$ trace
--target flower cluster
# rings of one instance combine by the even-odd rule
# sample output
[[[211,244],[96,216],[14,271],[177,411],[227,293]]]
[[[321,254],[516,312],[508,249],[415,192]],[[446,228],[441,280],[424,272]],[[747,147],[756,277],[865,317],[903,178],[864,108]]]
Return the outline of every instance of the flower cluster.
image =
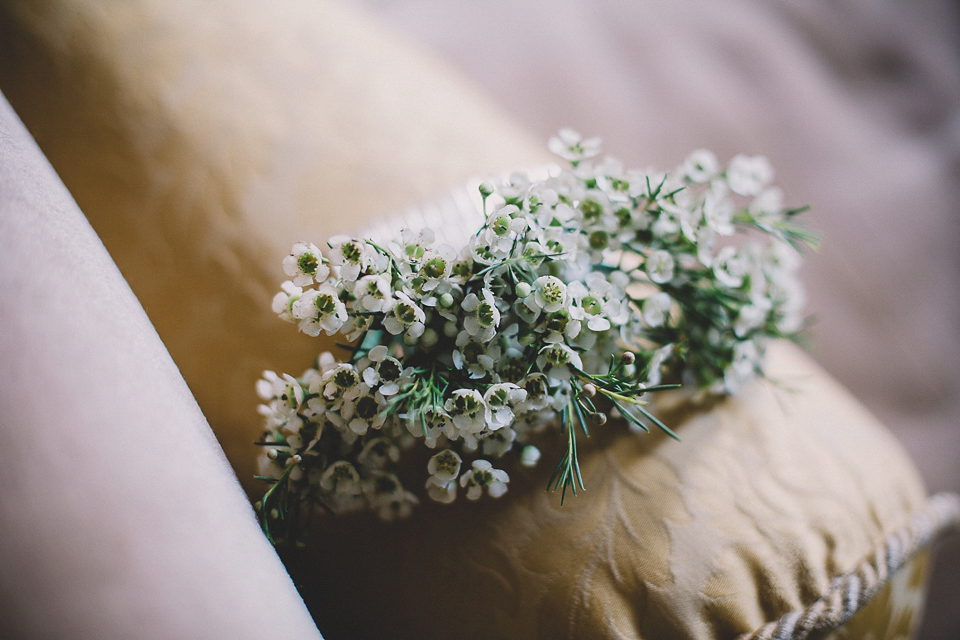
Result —
[[[485,222],[463,248],[437,243],[431,230],[405,230],[389,244],[343,236],[330,239],[326,250],[299,242],[282,264],[289,278],[273,301],[274,312],[311,336],[339,334],[354,345],[341,362],[326,352],[300,377],[266,372],[258,386],[266,428],[261,477],[272,484],[259,507],[268,536],[286,520],[319,507],[336,513],[369,508],[388,520],[407,515],[420,498],[399,480],[401,454],[419,442],[435,451],[414,487],[437,502],[501,496],[508,487],[507,456],[515,455],[521,464],[532,465],[541,457],[533,436],[553,430],[563,441],[551,488],[582,488],[576,454],[577,431],[619,415],[634,428],[648,430],[651,423],[673,434],[647,410],[641,395],[679,381],[713,394],[730,392],[760,372],[765,345],[773,338],[796,338],[803,324],[803,294],[796,276],[801,245],[813,245],[815,237],[795,222],[800,209],[785,209],[769,163],[762,157],[736,156],[724,167],[710,151],[696,151],[673,173],[626,170],[615,159],[594,160],[600,144],[564,129],[548,146],[571,166],[540,182],[519,175],[479,186]]]

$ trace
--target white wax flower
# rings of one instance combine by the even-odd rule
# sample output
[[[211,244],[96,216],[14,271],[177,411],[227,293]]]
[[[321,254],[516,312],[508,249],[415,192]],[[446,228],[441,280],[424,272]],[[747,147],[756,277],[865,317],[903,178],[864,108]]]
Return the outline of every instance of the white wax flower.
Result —
[[[467,489],[467,498],[471,500],[479,499],[485,487],[490,497],[499,498],[506,492],[509,476],[505,471],[494,468],[489,461],[483,459],[473,460],[471,470],[461,476],[459,482],[461,486]]]
[[[290,254],[284,259],[282,264],[284,272],[293,279],[293,284],[300,287],[322,282],[329,276],[330,270],[326,265],[320,250],[312,243],[301,242],[294,245]]]
[[[773,169],[768,160],[762,156],[748,156],[740,154],[734,157],[730,162],[726,170],[727,181],[731,190],[740,195],[747,196],[756,196],[773,180],[774,174]]]

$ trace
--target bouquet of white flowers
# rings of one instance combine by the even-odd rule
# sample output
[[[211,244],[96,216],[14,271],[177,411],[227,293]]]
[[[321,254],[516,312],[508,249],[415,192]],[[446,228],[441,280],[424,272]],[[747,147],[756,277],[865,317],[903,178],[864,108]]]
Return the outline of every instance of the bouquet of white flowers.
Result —
[[[257,506],[265,532],[272,541],[294,537],[317,508],[332,512],[372,509],[385,519],[406,516],[420,499],[398,479],[402,453],[420,442],[434,451],[417,483],[431,499],[449,504],[461,490],[473,501],[485,492],[496,499],[506,492],[510,476],[501,468],[512,454],[523,465],[534,466],[541,457],[533,436],[551,430],[559,431],[558,460],[548,488],[575,491],[583,486],[577,458],[577,435],[616,416],[637,431],[656,427],[676,436],[647,409],[643,394],[681,383],[709,393],[727,393],[760,373],[766,342],[776,338],[800,339],[803,294],[796,276],[800,249],[817,241],[794,217],[804,209],[785,209],[769,163],[762,157],[735,156],[724,168],[709,151],[696,151],[673,173],[626,171],[617,160],[592,161],[600,144],[564,129],[548,146],[571,165],[540,182],[518,175],[478,187],[485,221],[463,248],[436,243],[432,230],[404,230],[393,243],[335,236],[324,251],[309,243],[297,243],[282,265],[290,279],[274,299],[273,310],[311,336],[341,334],[350,344],[342,361],[326,352],[300,377],[266,371],[257,388],[266,422],[260,478],[272,484]]]

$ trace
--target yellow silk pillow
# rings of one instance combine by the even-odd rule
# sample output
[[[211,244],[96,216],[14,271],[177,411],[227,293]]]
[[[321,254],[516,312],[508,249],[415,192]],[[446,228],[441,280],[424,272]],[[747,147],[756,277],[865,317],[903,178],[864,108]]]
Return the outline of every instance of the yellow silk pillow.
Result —
[[[322,0],[285,0],[270,4],[141,0],[108,6],[94,0],[7,2],[0,9],[0,86],[89,218],[141,301],[212,425],[241,480],[250,488],[260,424],[253,385],[263,368],[300,372],[323,346],[299,334],[272,314],[269,301],[283,279],[279,261],[297,239],[319,242],[335,233],[370,228],[379,215],[478,176],[541,163],[541,149],[441,64],[401,42],[351,5]],[[324,521],[312,545],[288,564],[328,637],[727,638],[754,631],[813,604],[869,559],[924,506],[924,491],[911,463],[888,434],[804,355],[783,344],[770,353],[771,374],[784,388],[759,381],[736,396],[704,407],[665,398],[660,409],[684,442],[617,432],[592,444],[583,462],[588,491],[561,507],[544,490],[546,469],[514,476],[507,499],[474,505],[424,506],[413,520],[386,527],[362,517]],[[915,585],[919,561],[898,579]]]

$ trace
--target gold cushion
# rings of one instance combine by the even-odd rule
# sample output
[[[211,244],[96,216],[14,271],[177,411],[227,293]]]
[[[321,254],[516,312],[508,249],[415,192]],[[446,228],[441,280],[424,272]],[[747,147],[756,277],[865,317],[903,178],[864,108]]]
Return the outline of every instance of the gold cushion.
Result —
[[[684,439],[678,443],[660,434],[638,435],[623,431],[597,443],[581,461],[587,490],[560,507],[557,494],[545,492],[547,468],[513,478],[506,498],[479,505],[425,506],[413,521],[382,528],[369,518],[328,519],[311,548],[290,563],[296,583],[304,585],[322,632],[333,637],[440,637],[553,638],[734,638],[818,600],[834,578],[853,570],[924,505],[924,490],[899,445],[855,401],[796,348],[778,343],[769,354],[770,377],[779,383],[756,382],[734,396],[703,407],[675,399],[660,400],[659,413]]]

